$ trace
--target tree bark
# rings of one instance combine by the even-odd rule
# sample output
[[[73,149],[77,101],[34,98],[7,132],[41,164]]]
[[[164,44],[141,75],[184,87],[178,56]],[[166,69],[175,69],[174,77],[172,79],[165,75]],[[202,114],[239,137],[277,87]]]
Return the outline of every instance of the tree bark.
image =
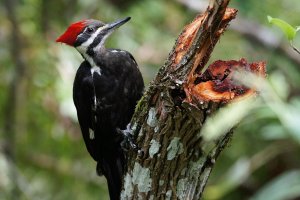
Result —
[[[129,151],[127,171],[124,176],[124,181],[121,199],[200,199],[208,178],[217,158],[232,136],[232,129],[219,138],[208,143],[203,140],[201,129],[206,119],[223,105],[235,99],[255,94],[255,90],[236,84],[232,78],[234,72],[241,69],[261,75],[265,73],[264,62],[249,64],[243,59],[239,61],[217,61],[209,67],[202,73],[215,45],[231,20],[236,16],[237,10],[226,7],[230,0],[216,0],[211,2],[205,13],[197,16],[194,20],[184,28],[168,58],[138,104],[131,123],[134,136],[140,151]]]

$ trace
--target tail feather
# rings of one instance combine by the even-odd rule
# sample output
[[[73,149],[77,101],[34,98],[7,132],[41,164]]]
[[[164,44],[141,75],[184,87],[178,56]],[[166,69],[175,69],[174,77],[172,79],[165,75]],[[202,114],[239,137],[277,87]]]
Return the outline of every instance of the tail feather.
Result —
[[[124,171],[124,158],[123,153],[121,153],[116,155],[116,157],[108,158],[110,159],[104,158],[98,162],[98,165],[100,165],[101,170],[104,176],[106,177],[107,181],[110,199],[111,200],[120,200],[120,196],[122,184],[122,179]]]

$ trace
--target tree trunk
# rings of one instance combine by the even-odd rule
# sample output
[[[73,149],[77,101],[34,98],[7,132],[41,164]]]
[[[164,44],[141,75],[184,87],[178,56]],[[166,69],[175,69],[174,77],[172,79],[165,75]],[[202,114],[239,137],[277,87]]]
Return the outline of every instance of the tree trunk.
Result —
[[[245,60],[235,61],[218,61],[211,65],[205,72],[201,73],[208,61],[214,47],[228,24],[236,15],[237,11],[226,7],[230,0],[216,0],[211,2],[206,12],[198,16],[184,28],[167,60],[137,106],[134,116],[131,123],[134,137],[139,148],[139,152],[132,151],[128,152],[128,161],[127,172],[124,177],[124,181],[121,199],[200,199],[215,161],[231,137],[232,130],[225,133],[219,138],[208,143],[203,140],[201,129],[206,119],[223,105],[234,99],[255,94],[254,90],[236,84],[232,80],[232,75],[236,70],[241,69],[264,75],[264,63],[247,64]]]

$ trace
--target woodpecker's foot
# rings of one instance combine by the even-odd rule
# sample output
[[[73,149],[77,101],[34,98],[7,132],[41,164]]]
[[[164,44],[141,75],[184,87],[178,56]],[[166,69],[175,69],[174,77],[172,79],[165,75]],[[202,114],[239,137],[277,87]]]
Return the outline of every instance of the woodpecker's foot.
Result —
[[[128,151],[130,149],[134,149],[132,150],[138,151],[138,147],[137,146],[134,142],[133,139],[132,130],[130,126],[131,126],[129,122],[125,130],[120,130],[122,129],[117,128],[117,132],[119,133],[122,138],[121,142],[120,143],[121,146],[124,151]]]

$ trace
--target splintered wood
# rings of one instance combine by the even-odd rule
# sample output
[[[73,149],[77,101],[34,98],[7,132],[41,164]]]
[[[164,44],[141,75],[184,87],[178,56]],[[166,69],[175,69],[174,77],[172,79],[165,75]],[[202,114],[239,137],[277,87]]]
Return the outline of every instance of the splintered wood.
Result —
[[[217,61],[210,65],[202,75],[201,71],[205,66],[208,61],[214,47],[228,24],[237,14],[237,10],[230,8],[226,8],[222,17],[217,24],[212,24],[213,12],[208,8],[207,12],[196,17],[190,24],[186,25],[178,39],[177,42],[172,59],[173,61],[171,67],[174,71],[187,59],[189,54],[192,54],[190,61],[190,70],[184,81],[184,89],[186,96],[185,101],[191,103],[194,101],[204,101],[223,102],[225,103],[238,98],[242,98],[254,95],[256,91],[243,85],[239,84],[232,78],[235,71],[243,70],[261,77],[266,76],[265,67],[265,62],[248,63],[245,59],[225,61]],[[194,39],[200,41],[198,44],[194,43]]]
[[[261,77],[265,77],[265,62],[249,63],[244,59],[242,59],[238,61],[233,60],[229,61],[216,61],[208,67],[208,69],[200,76],[198,81],[196,81],[201,83],[192,86],[191,93],[193,97],[200,101],[228,102],[234,99],[240,98],[244,98],[255,94],[256,91],[241,84],[234,77],[234,73],[240,71],[247,72],[241,74],[245,75],[251,73]],[[236,77],[242,79],[246,77]]]
[[[172,64],[173,69],[175,67],[179,64],[183,57],[187,52],[190,48],[195,38],[197,31],[198,33],[199,28],[202,24],[203,19],[208,16],[206,12],[205,14],[201,14],[196,17],[192,22],[184,27],[184,29],[179,37],[178,36],[177,44],[175,49],[175,53],[173,54],[173,58],[174,62]]]

